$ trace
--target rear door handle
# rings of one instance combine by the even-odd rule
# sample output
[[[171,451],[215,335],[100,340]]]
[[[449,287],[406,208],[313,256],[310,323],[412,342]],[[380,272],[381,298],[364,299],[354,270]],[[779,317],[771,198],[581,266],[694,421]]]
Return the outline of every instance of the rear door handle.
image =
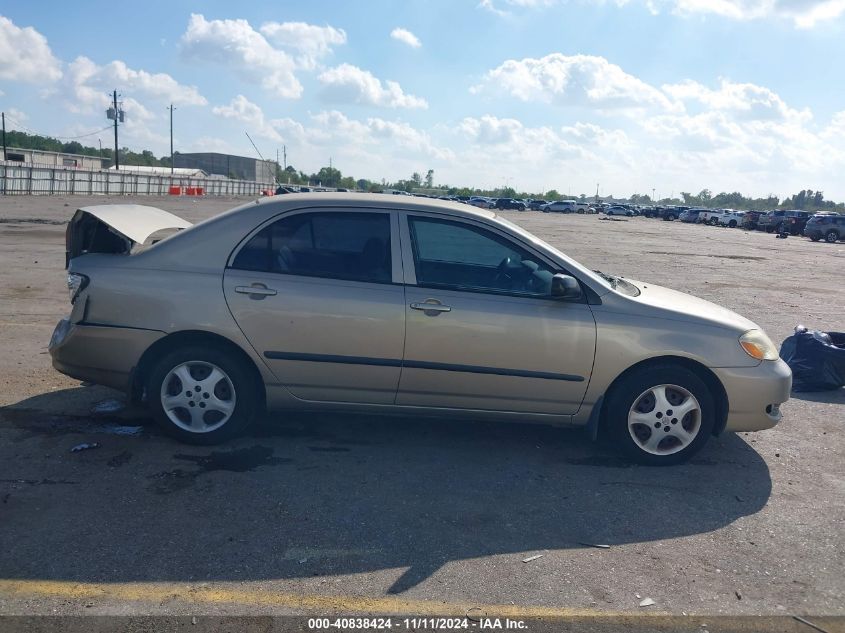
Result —
[[[452,307],[436,303],[431,303],[425,302],[421,303],[417,302],[415,303],[411,303],[410,306],[412,309],[419,310],[426,312],[450,312]]]
[[[262,284],[261,285],[257,285],[247,286],[239,286],[235,287],[235,292],[245,294],[257,296],[253,298],[262,298],[265,296],[272,296],[277,295],[277,290],[268,288]]]

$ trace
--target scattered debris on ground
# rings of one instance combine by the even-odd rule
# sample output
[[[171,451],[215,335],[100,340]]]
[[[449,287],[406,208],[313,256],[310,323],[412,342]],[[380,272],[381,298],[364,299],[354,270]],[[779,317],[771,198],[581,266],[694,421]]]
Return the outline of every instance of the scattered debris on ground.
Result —
[[[540,558],[544,556],[544,554],[538,554],[526,558],[522,560],[523,563],[527,563],[535,560]]]
[[[88,450],[99,448],[100,444],[96,442],[91,443],[82,443],[75,446],[70,449],[70,452],[74,453],[83,451]]]
[[[114,398],[108,399],[97,402],[91,409],[91,413],[95,414],[104,413],[112,413],[120,411],[124,408],[124,404],[121,400]]]

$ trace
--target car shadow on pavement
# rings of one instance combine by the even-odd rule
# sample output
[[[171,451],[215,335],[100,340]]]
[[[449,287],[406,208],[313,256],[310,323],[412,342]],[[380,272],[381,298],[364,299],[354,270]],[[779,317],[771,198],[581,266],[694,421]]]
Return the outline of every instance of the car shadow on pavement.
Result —
[[[792,391],[790,398],[794,399],[820,403],[841,404],[845,404],[845,386],[838,389],[825,391],[811,392],[802,392]]]
[[[738,435],[717,437],[689,464],[666,468],[631,466],[575,430],[526,425],[337,414],[275,414],[262,421],[248,436],[214,448],[181,445],[147,427],[137,435],[97,434],[102,422],[92,417],[90,432],[78,415],[72,422],[71,437],[56,434],[56,426],[38,426],[36,410],[56,410],[63,392],[53,392],[16,404],[19,415],[0,409],[0,437],[7,438],[0,450],[1,541],[12,544],[0,559],[0,578],[67,580],[79,582],[232,581],[306,578],[394,570],[387,592],[400,593],[424,581],[449,561],[517,553],[529,553],[604,545],[615,546],[692,536],[717,530],[766,506],[772,486],[768,467],[762,457]],[[71,443],[96,440],[100,448],[70,454]]]

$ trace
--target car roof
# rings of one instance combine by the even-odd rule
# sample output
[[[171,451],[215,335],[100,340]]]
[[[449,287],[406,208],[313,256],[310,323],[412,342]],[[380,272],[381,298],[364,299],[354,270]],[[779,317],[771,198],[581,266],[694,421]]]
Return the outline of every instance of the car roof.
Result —
[[[413,196],[395,196],[391,194],[338,192],[312,192],[297,194],[286,194],[282,196],[269,196],[235,208],[226,213],[236,213],[243,209],[253,208],[256,206],[279,205],[281,211],[298,208],[328,206],[335,204],[341,206],[371,206],[375,208],[418,209],[438,209],[451,214],[477,218],[492,219],[498,216],[492,211],[471,206],[449,199],[421,198]]]

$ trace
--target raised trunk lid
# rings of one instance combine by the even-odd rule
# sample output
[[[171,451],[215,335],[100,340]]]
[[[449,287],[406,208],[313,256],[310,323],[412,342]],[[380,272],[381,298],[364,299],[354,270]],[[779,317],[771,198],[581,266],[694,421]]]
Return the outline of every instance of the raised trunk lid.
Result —
[[[152,239],[158,233],[169,230],[174,231],[190,227],[191,223],[161,209],[142,205],[119,204],[90,206],[78,209],[68,225],[66,232],[66,267],[71,259],[84,254],[95,253],[129,254],[134,247],[158,240]]]

